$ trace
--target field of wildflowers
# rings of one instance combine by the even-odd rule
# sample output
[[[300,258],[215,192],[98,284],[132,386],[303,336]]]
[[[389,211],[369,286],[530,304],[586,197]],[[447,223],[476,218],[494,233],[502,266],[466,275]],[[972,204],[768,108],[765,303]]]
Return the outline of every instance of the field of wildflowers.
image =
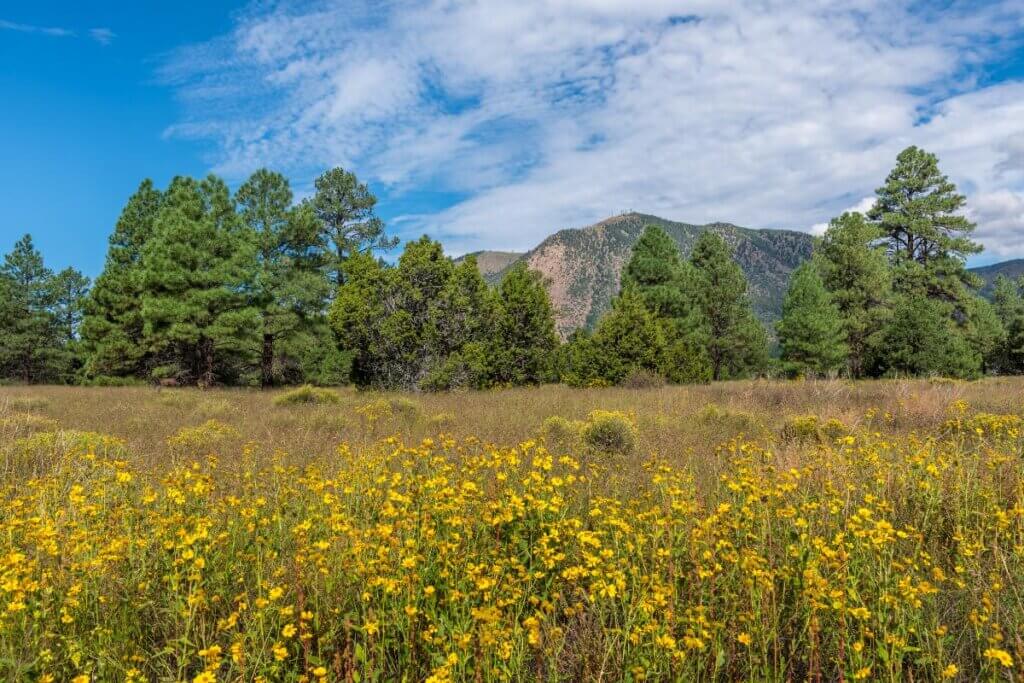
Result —
[[[75,393],[48,398],[0,397],[0,681],[371,681],[1024,680],[1024,400],[1002,387],[1006,412],[985,412],[954,389],[929,428],[900,426],[896,408],[829,413],[829,406],[849,403],[840,392],[815,413],[749,412],[696,401],[686,418],[671,415],[672,388],[625,394],[591,392],[570,418],[551,421],[532,414],[534,428],[509,444],[453,433],[460,418],[404,397],[347,396],[320,406],[293,406],[255,394],[267,416],[300,409],[303,422],[341,431],[329,450],[308,456],[250,438],[228,395],[175,394],[174,401],[213,402],[162,437],[159,457],[142,449],[134,433],[83,431],[68,418],[82,413]],[[671,428],[722,436],[717,444],[678,453],[649,436]],[[132,412],[156,416],[170,400],[153,392]],[[893,401],[918,402],[912,389]],[[593,409],[603,396],[613,410]],[[931,401],[937,388],[920,385]]]

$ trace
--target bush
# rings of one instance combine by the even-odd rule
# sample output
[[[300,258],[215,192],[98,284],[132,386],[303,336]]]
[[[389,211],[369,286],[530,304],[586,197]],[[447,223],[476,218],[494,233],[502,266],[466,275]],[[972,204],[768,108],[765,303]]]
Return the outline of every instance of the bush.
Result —
[[[763,431],[763,425],[754,415],[741,411],[736,411],[721,407],[713,403],[708,403],[695,415],[698,423],[715,427],[716,429],[732,431],[738,433],[753,434]]]
[[[456,417],[453,413],[443,412],[442,413],[438,413],[430,417],[429,422],[431,429],[438,430],[444,430],[449,429],[456,423]]]
[[[420,414],[421,410],[419,404],[414,400],[404,397],[396,397],[388,400],[391,415],[409,424],[414,423]]]
[[[545,419],[539,428],[539,436],[550,449],[556,449],[569,452],[575,450],[578,446],[585,423],[577,420],[569,420],[561,416],[555,415]]]
[[[173,452],[194,456],[204,455],[211,452],[226,440],[239,437],[239,433],[233,427],[217,420],[211,419],[198,426],[182,428],[166,441]]]
[[[341,397],[337,392],[329,389],[321,388],[310,385],[305,385],[281,394],[274,399],[274,404],[278,406],[283,406],[301,404],[335,404],[340,402]]]
[[[620,382],[620,386],[633,389],[641,389],[660,388],[665,386],[666,380],[662,375],[652,370],[644,368],[640,368],[632,371]]]
[[[613,411],[595,410],[590,413],[587,420],[582,429],[582,437],[585,443],[595,450],[604,453],[627,454],[633,451],[636,445],[637,437],[637,429],[635,423],[631,417],[621,412]]]

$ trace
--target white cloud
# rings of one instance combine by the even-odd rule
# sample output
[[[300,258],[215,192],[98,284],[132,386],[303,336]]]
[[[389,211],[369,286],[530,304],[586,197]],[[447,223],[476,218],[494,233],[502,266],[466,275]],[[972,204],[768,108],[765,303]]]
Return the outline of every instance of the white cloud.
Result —
[[[39,26],[2,20],[0,20],[0,29],[5,30],[9,30],[26,33],[45,35],[56,37],[73,37],[76,33],[71,30],[59,27],[53,27]]]
[[[110,28],[93,28],[88,31],[91,38],[102,45],[108,45],[112,42],[116,35]]]
[[[491,0],[368,0],[362,3],[258,4],[241,15],[231,35],[178,52],[163,69],[187,105],[188,117],[170,133],[213,140],[216,170],[237,178],[264,163],[300,175],[334,164],[346,165],[396,195],[421,186],[463,192],[468,198],[441,212],[404,217],[403,226],[444,236],[450,249],[527,248],[552,231],[634,209],[692,222],[726,220],[745,225],[812,230],[847,207],[855,208],[882,182],[901,147],[915,143],[939,154],[942,166],[968,195],[981,237],[992,252],[1011,255],[1022,249],[1012,223],[1021,216],[1005,198],[1024,195],[1024,82],[986,83],[984,67],[1022,47],[1024,10],[1017,2],[945,3],[941,11],[879,0],[694,0]]]

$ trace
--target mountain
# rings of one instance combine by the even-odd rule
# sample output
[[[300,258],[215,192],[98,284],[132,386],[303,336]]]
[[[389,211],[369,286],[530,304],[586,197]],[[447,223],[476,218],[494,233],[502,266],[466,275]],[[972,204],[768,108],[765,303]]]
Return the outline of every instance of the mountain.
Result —
[[[999,275],[1003,275],[1012,280],[1019,278],[1024,276],[1024,259],[1016,259],[1012,260],[980,267],[972,268],[969,270],[978,275],[986,282],[980,291],[982,295],[987,298],[991,296],[995,280]]]
[[[632,246],[648,223],[658,225],[677,241],[684,257],[688,257],[699,235],[708,230],[718,233],[734,248],[734,256],[746,275],[754,311],[769,325],[779,318],[783,299],[791,271],[811,255],[814,240],[809,234],[795,231],[749,229],[725,223],[694,225],[671,221],[651,215],[628,213],[609,218],[588,227],[562,230],[548,237],[532,250],[523,254],[508,252],[477,252],[478,263],[483,276],[492,283],[499,282],[509,267],[520,260],[542,273],[548,282],[548,290],[557,312],[557,326],[563,337],[578,327],[592,327],[610,304],[611,297],[618,292],[620,273],[630,255]]]

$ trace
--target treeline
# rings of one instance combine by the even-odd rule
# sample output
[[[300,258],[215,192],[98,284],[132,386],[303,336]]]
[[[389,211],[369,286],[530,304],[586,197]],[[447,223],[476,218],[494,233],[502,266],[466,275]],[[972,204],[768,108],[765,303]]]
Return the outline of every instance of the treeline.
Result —
[[[744,276],[722,236],[705,231],[686,260],[666,232],[651,225],[637,242],[621,277],[622,289],[593,331],[578,330],[563,344],[555,334],[555,315],[540,275],[516,264],[495,289],[486,284],[471,256],[456,264],[428,237],[407,243],[393,266],[379,256],[397,245],[375,213],[376,197],[351,173],[335,168],[316,179],[314,196],[296,203],[285,176],[259,170],[232,194],[222,179],[177,177],[162,191],[146,180],[128,201],[110,237],[105,267],[93,285],[77,271],[50,272],[27,235],[17,243],[0,268],[0,377],[9,381],[120,384],[147,382],[201,385],[354,384],[391,389],[436,390],[562,382],[580,386],[659,381],[691,383],[764,375],[866,377],[940,375],[970,378],[985,373],[1024,373],[1024,282],[997,281],[991,304],[977,294],[981,282],[965,268],[965,257],[982,249],[969,238],[974,227],[961,213],[965,199],[939,170],[935,156],[914,147],[902,152],[867,216],[850,212],[833,220],[810,260],[794,272],[777,328],[778,358],[770,357],[768,332],[752,312]]]

